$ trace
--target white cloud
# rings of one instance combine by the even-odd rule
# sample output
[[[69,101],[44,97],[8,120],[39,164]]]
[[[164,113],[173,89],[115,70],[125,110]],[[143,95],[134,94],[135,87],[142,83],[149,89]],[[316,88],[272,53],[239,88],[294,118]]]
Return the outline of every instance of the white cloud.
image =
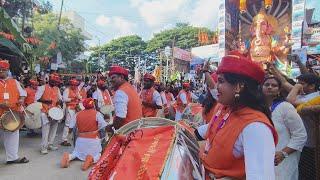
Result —
[[[191,9],[190,15],[188,18],[189,23],[196,26],[203,26],[211,28],[216,27],[216,26],[218,22],[218,5],[214,6],[213,5],[213,1],[211,0],[198,0],[195,5],[195,7]],[[217,2],[215,3],[219,3],[219,1],[218,0],[214,0]]]
[[[96,19],[96,24],[100,25],[101,26],[107,26],[111,21],[112,20],[108,17],[104,15],[99,15]]]
[[[168,27],[168,24],[174,24],[178,22],[187,22],[195,26],[203,26],[207,27],[211,29],[216,27],[218,18],[218,8],[219,0],[158,0],[130,0],[131,6],[137,8],[138,12],[148,26],[154,31],[159,31],[165,29],[165,27]]]
[[[187,6],[189,1],[191,0],[153,0],[150,1],[146,0],[130,0],[130,2],[132,6],[137,8],[141,17],[144,19],[148,26],[152,27],[153,28],[158,28],[170,22],[171,22],[177,18],[183,9]]]
[[[135,34],[137,28],[137,24],[133,22],[132,22],[125,18],[120,16],[116,16],[108,17],[104,15],[99,15],[96,19],[96,24],[100,26],[102,26],[108,29],[108,34],[113,35],[111,36],[117,37],[122,36]]]
[[[130,35],[134,34],[136,27],[137,29],[137,24],[134,23],[122,17],[119,17],[117,16],[112,18],[112,23],[115,28],[119,31],[118,34],[119,35],[121,36],[126,35]]]

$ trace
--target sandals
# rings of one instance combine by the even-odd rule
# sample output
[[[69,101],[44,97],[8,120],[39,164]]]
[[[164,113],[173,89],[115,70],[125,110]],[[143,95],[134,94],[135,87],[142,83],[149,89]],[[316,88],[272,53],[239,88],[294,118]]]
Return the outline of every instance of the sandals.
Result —
[[[68,141],[64,141],[59,145],[66,146],[71,146],[71,143],[67,142]]]
[[[6,164],[22,164],[27,163],[30,161],[25,157],[21,158],[16,159],[18,160],[11,161],[7,161]]]

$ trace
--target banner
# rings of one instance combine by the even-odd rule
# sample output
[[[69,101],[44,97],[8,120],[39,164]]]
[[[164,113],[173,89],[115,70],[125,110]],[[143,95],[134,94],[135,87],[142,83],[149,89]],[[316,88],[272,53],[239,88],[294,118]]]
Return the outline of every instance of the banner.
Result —
[[[293,43],[292,50],[294,50],[300,48],[301,48],[302,43],[301,40],[302,38],[303,22],[305,18],[304,17],[305,5],[304,0],[294,0],[292,6],[293,6],[292,11],[292,40],[294,44]]]
[[[186,61],[191,61],[191,53],[188,51],[175,47],[173,49],[173,56],[174,58]]]

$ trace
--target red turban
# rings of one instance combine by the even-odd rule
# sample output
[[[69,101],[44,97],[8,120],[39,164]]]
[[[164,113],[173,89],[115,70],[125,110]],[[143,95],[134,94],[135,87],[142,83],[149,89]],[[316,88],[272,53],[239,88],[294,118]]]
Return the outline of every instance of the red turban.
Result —
[[[0,60],[0,69],[7,70],[10,68],[10,65],[8,61],[6,60]]]
[[[58,83],[61,83],[59,75],[57,73],[54,73],[50,74],[50,75],[49,79]]]
[[[31,85],[36,86],[40,85],[39,84],[37,80],[31,79],[29,81]]]
[[[143,78],[144,78],[144,80],[148,79],[152,81],[155,81],[155,77],[152,75],[148,73],[146,73]]]
[[[119,66],[112,66],[110,69],[109,73],[109,77],[113,75],[114,74],[119,74],[123,75],[127,77],[129,73],[127,72],[129,71],[124,68]]]
[[[89,109],[94,108],[94,103],[95,105],[94,100],[93,98],[85,98],[83,101],[83,107],[84,105],[85,109]]]
[[[79,85],[79,81],[75,79],[71,79],[69,82],[70,85],[74,86],[78,86]]]
[[[222,58],[222,60],[218,68],[217,73],[217,74],[226,73],[231,73],[245,76],[250,78],[260,83],[262,83],[264,79],[265,75],[265,73],[263,69],[257,64],[246,57],[240,54],[231,54]]]
[[[183,88],[190,88],[190,83],[186,82],[182,83]]]

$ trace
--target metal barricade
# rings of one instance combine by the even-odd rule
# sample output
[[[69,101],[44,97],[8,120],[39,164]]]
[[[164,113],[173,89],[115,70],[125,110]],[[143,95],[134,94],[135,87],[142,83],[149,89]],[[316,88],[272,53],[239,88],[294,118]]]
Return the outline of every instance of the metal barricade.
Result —
[[[308,137],[308,141],[301,154],[301,156],[299,164],[299,180],[320,180],[320,106],[317,106],[312,112],[308,112],[300,113],[300,115],[304,122],[307,131]]]

